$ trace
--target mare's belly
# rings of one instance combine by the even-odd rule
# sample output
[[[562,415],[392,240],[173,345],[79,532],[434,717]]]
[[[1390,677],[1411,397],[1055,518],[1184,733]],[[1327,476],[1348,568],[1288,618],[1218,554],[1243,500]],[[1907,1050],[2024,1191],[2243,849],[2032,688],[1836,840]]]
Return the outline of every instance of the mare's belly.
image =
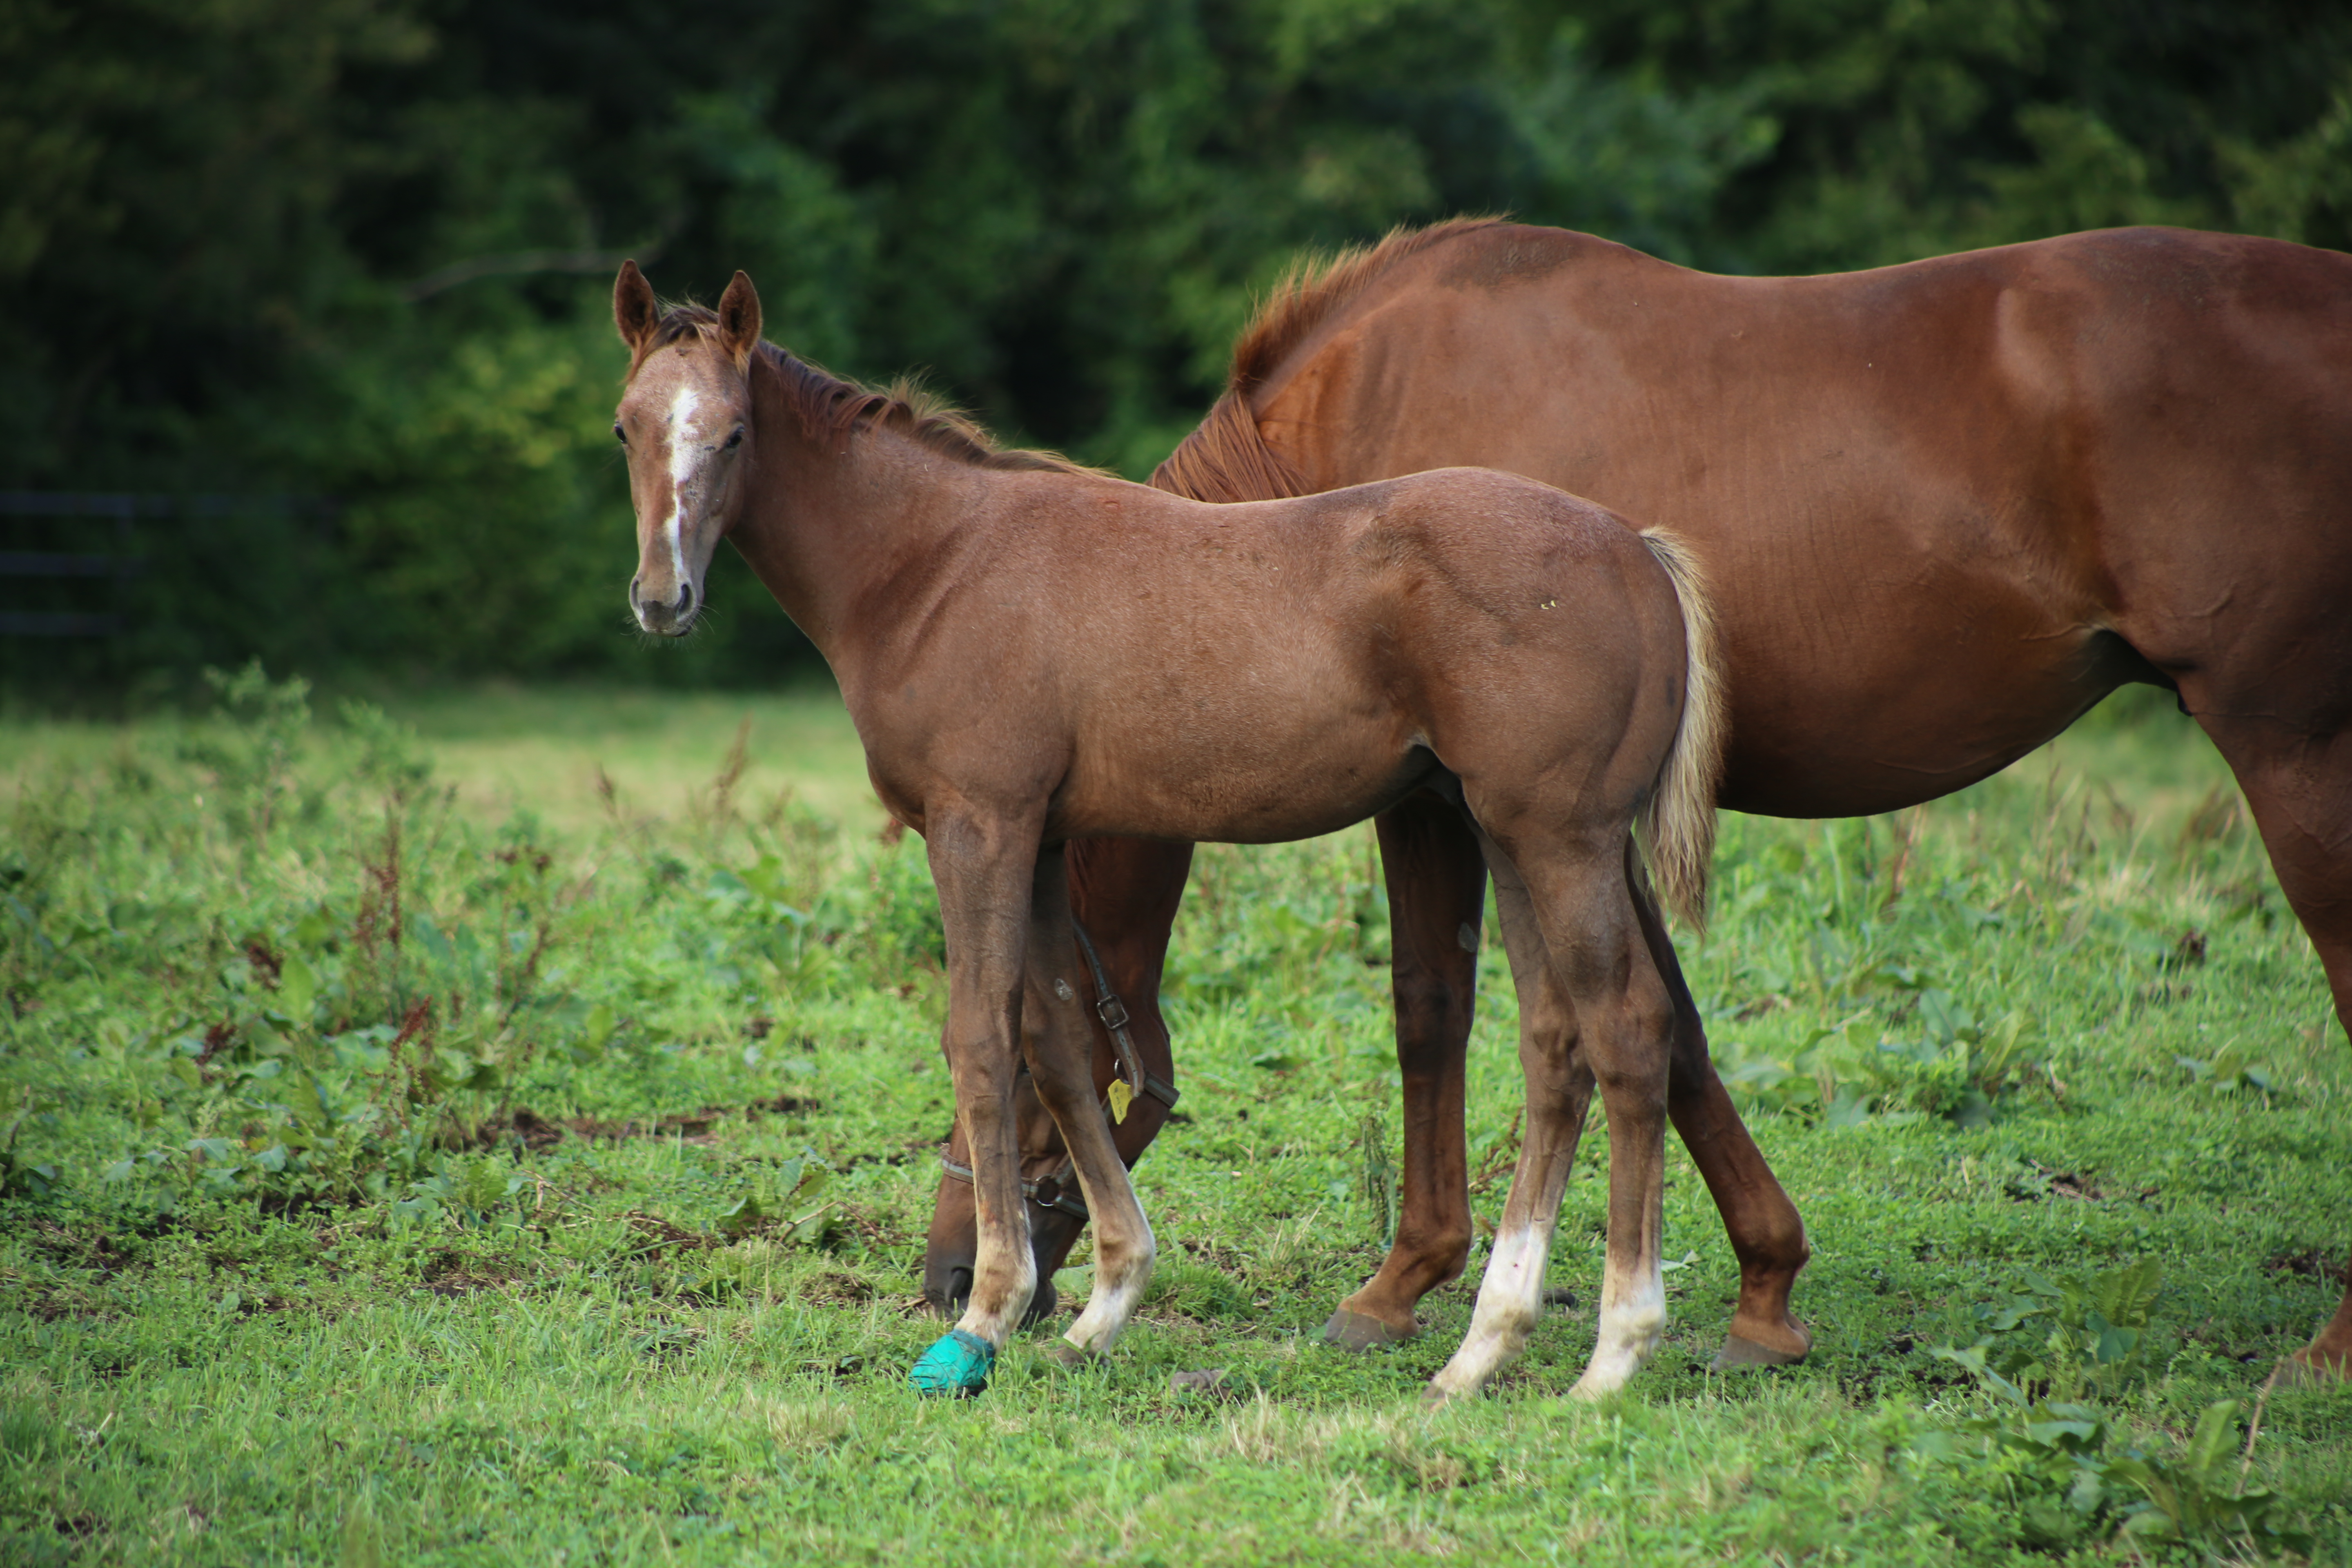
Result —
[[[1855,627],[1836,656],[1805,660],[1788,648],[1750,647],[1729,665],[1730,732],[1717,802],[1727,809],[1797,818],[1871,815],[1902,809],[1953,793],[2001,770],[2056,735],[2120,683],[2148,678],[2147,667],[2120,638],[2088,628],[2041,626],[1992,637],[1937,643],[1873,634],[1876,626]]]

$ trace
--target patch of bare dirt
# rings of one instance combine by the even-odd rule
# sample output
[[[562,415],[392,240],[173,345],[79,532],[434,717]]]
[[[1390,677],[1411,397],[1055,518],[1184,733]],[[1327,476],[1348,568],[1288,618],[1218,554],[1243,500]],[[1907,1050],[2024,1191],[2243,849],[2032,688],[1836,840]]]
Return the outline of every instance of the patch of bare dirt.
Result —
[[[481,1290],[507,1288],[522,1277],[520,1272],[491,1260],[468,1257],[445,1249],[427,1263],[421,1279],[425,1288],[434,1294],[446,1298],[463,1297]]]
[[[795,1292],[795,1298],[829,1305],[862,1305],[876,1299],[877,1292],[869,1282],[843,1272],[829,1271],[804,1281]]]
[[[28,1228],[35,1247],[58,1262],[109,1277],[134,1265],[136,1259],[119,1247],[114,1237],[107,1232],[78,1230],[38,1216],[30,1219]]]
[[[2352,1260],[2337,1262],[2333,1255],[2317,1247],[2305,1247],[2298,1250],[2275,1256],[2263,1263],[2264,1271],[2275,1275],[2284,1274],[2352,1286]]]
[[[541,1116],[527,1107],[517,1107],[507,1119],[485,1123],[474,1135],[470,1146],[480,1148],[505,1147],[518,1143],[533,1152],[552,1146],[569,1137],[615,1141],[631,1138],[659,1138],[706,1146],[718,1142],[713,1130],[731,1117],[750,1121],[768,1116],[805,1114],[822,1109],[821,1099],[781,1094],[739,1106],[708,1105],[696,1110],[640,1119],[612,1120],[583,1116],[557,1121]]]
[[[2011,1195],[2025,1202],[2045,1195],[2072,1201],[2100,1202],[2120,1195],[2143,1203],[2157,1195],[2160,1189],[2154,1186],[2121,1194],[2111,1194],[2088,1174],[2062,1171],[2028,1159],[2025,1163],[2042,1180],[2035,1182],[2011,1182]]]
[[[727,1238],[711,1232],[689,1229],[656,1215],[632,1209],[625,1217],[629,1227],[649,1244],[639,1250],[647,1253],[671,1248],[690,1250],[723,1245]]]

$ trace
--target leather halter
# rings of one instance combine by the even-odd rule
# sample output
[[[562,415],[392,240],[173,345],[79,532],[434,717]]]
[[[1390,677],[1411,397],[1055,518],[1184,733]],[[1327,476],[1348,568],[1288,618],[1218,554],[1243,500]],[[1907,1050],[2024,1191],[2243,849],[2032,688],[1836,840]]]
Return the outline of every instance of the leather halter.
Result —
[[[1181,1095],[1176,1086],[1144,1068],[1129,1027],[1130,1017],[1122,1001],[1112,992],[1107,973],[1085,928],[1074,919],[1071,924],[1079,947],[1089,966],[1097,994],[1096,1012],[1113,1040],[1115,1075],[1126,1079],[1135,1092],[1147,1095],[1172,1111]],[[1075,1160],[1066,1153],[1060,1167],[1044,1176],[1022,1181],[1023,1196],[1042,1210],[1067,1214],[1085,1223],[1090,1215],[1075,1176]],[[939,1159],[946,1175],[971,1184],[974,1178],[971,1167],[952,1161],[943,1150]],[[1107,1118],[1110,1110],[1107,1097],[1102,1105]],[[1026,1074],[1025,1062],[1018,1070]]]

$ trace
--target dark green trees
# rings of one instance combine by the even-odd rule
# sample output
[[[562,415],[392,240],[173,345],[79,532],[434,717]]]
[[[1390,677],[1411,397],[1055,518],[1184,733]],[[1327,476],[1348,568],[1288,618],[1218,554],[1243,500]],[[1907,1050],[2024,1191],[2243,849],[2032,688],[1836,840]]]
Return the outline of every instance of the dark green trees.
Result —
[[[1249,300],[1299,247],[1370,239],[1391,225],[1484,209],[1590,229],[1691,264],[1749,271],[1847,268],[2113,222],[2176,221],[2343,244],[2352,239],[2352,13],[2263,1],[2171,0],[2126,8],[2035,0],[1710,0],[1666,8],[1633,0],[907,0],[865,7],[732,0],[657,8],[591,0],[0,0],[0,487],[332,497],[333,522],[147,521],[132,632],[102,647],[41,647],[42,664],[101,679],[260,652],[278,665],[765,679],[797,642],[741,581],[722,582],[719,633],[682,650],[642,650],[620,631],[628,517],[605,426],[622,361],[604,313],[614,264],[632,253],[667,289],[711,296],[738,265],[760,280],[772,335],[837,370],[877,377],[919,365],[1001,430],[1142,474],[1206,407]],[[0,549],[61,547],[6,525]],[[28,644],[0,640],[11,673],[29,669]],[[12,608],[40,584],[0,583]]]

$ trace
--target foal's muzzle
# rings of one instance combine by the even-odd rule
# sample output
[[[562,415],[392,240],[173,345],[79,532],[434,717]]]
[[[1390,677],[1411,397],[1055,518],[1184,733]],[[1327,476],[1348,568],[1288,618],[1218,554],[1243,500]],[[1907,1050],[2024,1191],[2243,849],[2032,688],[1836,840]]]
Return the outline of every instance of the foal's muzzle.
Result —
[[[630,595],[632,606],[641,627],[651,634],[673,637],[683,635],[689,627],[695,614],[697,600],[692,584],[679,584],[676,601],[668,603],[649,599],[642,595],[637,584],[633,582]]]

